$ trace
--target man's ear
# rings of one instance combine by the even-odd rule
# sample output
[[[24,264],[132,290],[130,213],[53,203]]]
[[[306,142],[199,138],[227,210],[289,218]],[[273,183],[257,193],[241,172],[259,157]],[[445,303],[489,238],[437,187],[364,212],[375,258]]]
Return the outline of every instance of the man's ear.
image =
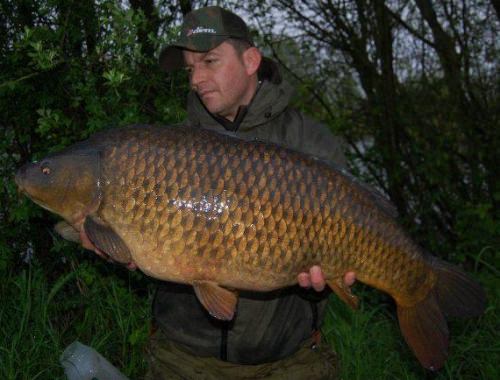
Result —
[[[262,56],[260,50],[255,47],[251,47],[249,48],[243,52],[243,60],[248,76],[252,75],[257,72],[258,69],[260,65],[262,58]]]

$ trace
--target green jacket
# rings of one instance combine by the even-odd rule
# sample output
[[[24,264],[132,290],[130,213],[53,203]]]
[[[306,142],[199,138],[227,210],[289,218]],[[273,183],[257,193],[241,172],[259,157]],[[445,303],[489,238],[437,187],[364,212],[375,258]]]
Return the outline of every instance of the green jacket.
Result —
[[[326,127],[294,109],[289,107],[289,102],[292,95],[292,89],[285,81],[278,84],[263,79],[252,101],[244,118],[236,131],[232,133],[224,128],[205,108],[195,93],[191,92],[188,97],[188,124],[231,134],[243,139],[269,141],[328,160],[343,168],[347,165],[341,143],[341,139],[333,135]]]
[[[183,285],[165,283],[158,288],[153,307],[155,321],[169,339],[196,355],[214,357],[240,364],[254,364],[274,361],[288,356],[296,352],[306,340],[310,338],[317,322],[321,322],[324,306],[324,301],[317,306],[311,299],[322,299],[312,290],[306,290],[295,287],[271,293],[249,294],[240,294],[235,320],[228,322],[217,321],[207,313],[196,298],[192,287]],[[195,93],[191,93],[188,98],[188,124],[215,130],[237,136],[244,139],[255,139],[273,142],[326,159],[341,167],[346,166],[340,140],[332,135],[325,126],[317,123],[288,106],[291,95],[291,88],[284,82],[264,80],[260,84],[258,90],[239,125],[225,125],[236,130],[229,131],[206,110]]]

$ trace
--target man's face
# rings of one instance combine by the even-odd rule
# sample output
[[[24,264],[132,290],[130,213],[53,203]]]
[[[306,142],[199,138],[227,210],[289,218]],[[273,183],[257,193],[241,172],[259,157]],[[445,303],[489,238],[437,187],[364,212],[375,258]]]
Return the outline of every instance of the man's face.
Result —
[[[234,120],[238,110],[239,106],[249,104],[256,90],[257,80],[255,73],[248,63],[246,52],[240,57],[234,47],[226,42],[224,42],[208,52],[200,52],[184,51],[184,57],[190,80],[191,87],[196,91],[204,105],[211,113],[220,115],[230,120]]]

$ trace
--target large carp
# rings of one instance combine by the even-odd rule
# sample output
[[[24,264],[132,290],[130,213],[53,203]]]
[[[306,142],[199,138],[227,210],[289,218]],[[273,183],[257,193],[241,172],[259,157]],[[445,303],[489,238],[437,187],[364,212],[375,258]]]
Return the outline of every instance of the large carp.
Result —
[[[314,265],[320,265],[329,286],[345,301],[354,307],[358,301],[342,283],[343,273],[354,271],[359,280],[390,294],[395,299],[402,333],[422,365],[430,369],[441,368],[447,356],[448,332],[445,316],[473,316],[481,313],[485,306],[485,297],[481,287],[456,268],[424,253],[396,223],[390,204],[374,192],[321,160],[268,143],[244,141],[210,131],[183,127],[135,126],[105,131],[38,162],[23,166],[16,175],[17,184],[35,203],[65,218],[56,228],[64,237],[80,241],[84,246],[129,266],[136,266],[148,275],[163,280],[192,284],[200,301],[213,316],[222,319],[233,319],[239,290],[267,291],[296,284],[298,274]]]

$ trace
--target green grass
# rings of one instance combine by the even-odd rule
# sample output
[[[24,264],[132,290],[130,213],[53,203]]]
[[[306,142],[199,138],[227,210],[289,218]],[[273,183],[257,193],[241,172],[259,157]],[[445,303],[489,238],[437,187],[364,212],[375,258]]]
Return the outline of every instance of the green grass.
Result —
[[[141,379],[146,369],[144,349],[148,336],[153,283],[139,273],[133,273],[85,255],[69,254],[65,263],[52,264],[35,260],[30,265],[20,262],[15,265],[0,266],[0,301],[0,379],[65,379],[59,358],[66,346],[77,340],[97,350],[132,379]],[[392,301],[379,292],[357,284],[353,291],[361,297],[361,310],[353,311],[332,294],[323,330],[326,340],[334,346],[340,357],[342,380],[379,379],[451,379],[455,380],[500,379],[500,351],[499,326],[500,281],[495,269],[482,267],[479,278],[488,292],[489,305],[485,314],[480,318],[463,321],[451,321],[451,353],[444,369],[436,375],[422,369],[401,337]]]
[[[78,263],[74,256],[64,272],[54,279],[48,269],[35,262],[16,271],[12,270],[3,273],[0,285],[1,306],[0,311],[0,379],[66,379],[59,363],[59,357],[66,346],[77,340],[96,349],[132,379],[138,378],[144,373],[146,366],[143,350],[148,337],[151,295],[148,289],[144,289],[142,275],[127,272],[119,268],[114,268],[103,263],[92,267],[90,263],[83,261]]]

